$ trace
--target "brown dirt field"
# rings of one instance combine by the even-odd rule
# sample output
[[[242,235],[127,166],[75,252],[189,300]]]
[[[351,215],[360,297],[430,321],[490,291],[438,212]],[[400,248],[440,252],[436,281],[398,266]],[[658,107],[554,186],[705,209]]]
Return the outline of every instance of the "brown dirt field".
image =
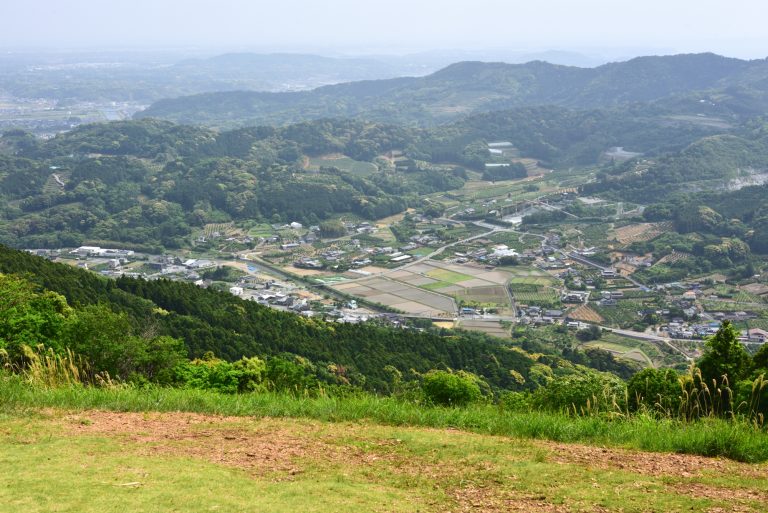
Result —
[[[298,276],[315,276],[324,274],[328,274],[323,271],[315,269],[305,269],[299,268],[292,266],[287,266],[283,268],[286,272],[294,274]]]
[[[557,462],[582,464],[603,469],[623,469],[642,475],[688,477],[702,476],[702,472],[731,472],[737,467],[751,467],[726,460],[689,455],[665,453],[646,453],[634,451],[549,442],[537,442],[553,452],[551,459]]]
[[[740,288],[745,291],[752,294],[759,295],[763,295],[768,294],[768,288],[765,284],[757,283],[751,283]]]
[[[622,244],[629,244],[633,242],[644,241],[650,240],[665,232],[670,228],[668,224],[664,223],[642,223],[640,224],[630,225],[620,228],[614,230],[614,236],[617,241]]]
[[[604,318],[591,308],[585,305],[581,305],[572,311],[568,313],[568,316],[574,319],[586,322],[592,322],[597,323],[604,322]]]
[[[68,429],[78,434],[111,435],[124,438],[126,443],[138,444],[140,453],[148,455],[173,455],[204,459],[210,462],[246,470],[254,475],[264,475],[277,472],[290,476],[299,472],[297,460],[302,457],[313,456],[332,459],[347,458],[350,454],[340,454],[338,448],[298,435],[312,433],[319,429],[318,425],[302,425],[300,429],[293,425],[266,419],[243,426],[243,418],[201,415],[190,413],[126,413],[95,411],[64,418],[71,422]]]

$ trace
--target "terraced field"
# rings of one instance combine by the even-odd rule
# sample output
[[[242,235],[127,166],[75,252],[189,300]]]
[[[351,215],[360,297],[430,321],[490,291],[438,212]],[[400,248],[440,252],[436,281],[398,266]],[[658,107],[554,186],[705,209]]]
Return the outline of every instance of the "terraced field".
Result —
[[[671,223],[668,222],[664,223],[644,223],[628,225],[614,230],[613,235],[619,243],[627,245],[636,242],[642,242],[650,240],[657,237],[663,233],[672,229]]]

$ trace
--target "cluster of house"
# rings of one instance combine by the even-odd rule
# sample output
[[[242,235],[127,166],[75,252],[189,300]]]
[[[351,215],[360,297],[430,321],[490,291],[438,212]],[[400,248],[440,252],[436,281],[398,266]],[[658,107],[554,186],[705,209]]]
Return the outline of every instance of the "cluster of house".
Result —
[[[561,301],[564,303],[588,303],[590,295],[590,291],[577,291],[565,290],[561,295]]]
[[[134,251],[121,249],[103,248],[95,246],[82,246],[70,251],[70,254],[76,255],[82,257],[114,258],[125,258],[135,255]]]
[[[701,339],[715,334],[718,330],[720,326],[720,322],[713,322],[706,324],[690,324],[685,322],[681,319],[673,319],[668,325],[660,327],[662,331],[667,333],[670,338],[681,339]]]
[[[741,335],[740,340],[747,342],[763,344],[768,343],[768,331],[761,329],[755,328],[742,331]]]
[[[525,325],[537,325],[558,324],[563,322],[565,314],[564,311],[557,309],[546,309],[536,306],[530,306],[518,309],[518,323]]]
[[[224,238],[222,234],[217,231],[215,231],[208,235],[202,234],[198,236],[195,240],[196,243],[201,244],[216,240],[223,239],[227,242],[232,243],[244,245],[250,245],[254,243],[254,239],[248,235],[238,237],[232,236]]]

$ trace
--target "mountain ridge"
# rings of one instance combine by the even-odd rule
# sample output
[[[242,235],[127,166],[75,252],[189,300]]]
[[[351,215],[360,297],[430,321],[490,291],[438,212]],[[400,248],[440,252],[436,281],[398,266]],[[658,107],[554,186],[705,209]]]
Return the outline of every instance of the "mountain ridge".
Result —
[[[524,64],[472,61],[457,62],[426,76],[360,81],[325,86],[305,92],[265,93],[239,91],[202,94],[158,101],[135,117],[157,117],[180,122],[221,126],[242,126],[250,124],[278,124],[323,117],[362,117],[376,121],[415,123],[424,117],[427,124],[454,119],[460,115],[524,106],[555,105],[573,108],[603,108],[642,102],[652,102],[678,95],[705,95],[735,87],[761,91],[768,78],[768,60],[742,60],[706,53],[657,57],[649,56],[592,68],[581,68],[534,61]]]

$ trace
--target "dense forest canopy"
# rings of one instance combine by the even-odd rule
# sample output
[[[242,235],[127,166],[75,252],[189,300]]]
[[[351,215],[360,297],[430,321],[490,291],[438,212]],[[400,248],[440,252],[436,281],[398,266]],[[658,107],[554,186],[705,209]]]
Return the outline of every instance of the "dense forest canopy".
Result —
[[[574,110],[554,106],[521,108],[474,115],[449,124],[424,129],[354,120],[323,119],[278,127],[263,126],[221,131],[154,120],[129,121],[86,125],[43,142],[22,131],[7,131],[0,139],[0,193],[7,203],[0,209],[0,241],[13,246],[38,247],[76,246],[86,241],[172,247],[183,246],[194,228],[208,223],[249,220],[277,222],[297,221],[314,224],[335,215],[347,213],[370,219],[382,218],[419,204],[419,195],[460,188],[466,182],[466,169],[479,171],[488,181],[526,177],[520,166],[486,169],[484,164],[492,160],[486,144],[492,141],[512,141],[522,156],[533,158],[547,166],[595,165],[607,149],[621,145],[644,156],[621,164],[608,163],[584,192],[605,194],[640,202],[672,193],[683,184],[699,183],[703,189],[718,187],[750,170],[760,172],[768,166],[768,151],[762,123],[756,120],[730,129],[661,116],[650,107],[637,105],[612,109]],[[308,158],[336,154],[375,164],[376,173],[360,175],[330,167],[307,168]],[[396,165],[389,159],[395,151],[405,158]]]

